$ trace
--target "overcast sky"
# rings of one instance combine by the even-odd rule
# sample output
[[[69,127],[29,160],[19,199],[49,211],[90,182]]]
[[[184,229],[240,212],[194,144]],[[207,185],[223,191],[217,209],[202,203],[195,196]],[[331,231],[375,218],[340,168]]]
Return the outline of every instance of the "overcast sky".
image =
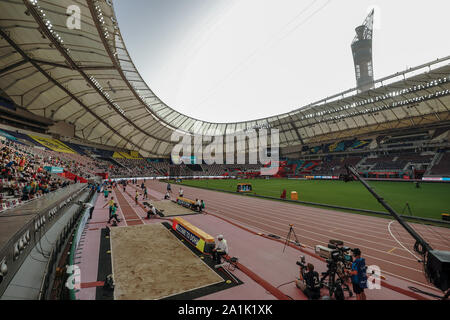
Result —
[[[121,31],[133,61],[150,88],[167,104],[178,111],[198,119],[215,122],[231,122],[257,119],[293,110],[331,95],[356,86],[352,55],[350,45],[355,35],[355,27],[362,23],[371,8],[375,7],[376,25],[374,36],[374,68],[375,78],[380,78],[417,65],[450,55],[449,25],[450,0],[414,0],[192,0],[114,0],[115,9]]]

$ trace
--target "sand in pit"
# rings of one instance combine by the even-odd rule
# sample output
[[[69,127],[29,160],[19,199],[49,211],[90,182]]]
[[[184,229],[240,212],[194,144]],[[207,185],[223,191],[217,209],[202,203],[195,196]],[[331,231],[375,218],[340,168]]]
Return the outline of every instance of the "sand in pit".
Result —
[[[153,201],[153,203],[158,211],[164,210],[163,214],[165,215],[163,216],[174,216],[191,214],[195,214],[196,212],[171,201],[172,200],[164,200],[160,201]]]
[[[111,245],[112,263],[115,285],[114,296],[115,300],[146,300],[159,299],[225,281],[183,244],[161,224],[152,224],[127,227],[119,227],[111,229]]]

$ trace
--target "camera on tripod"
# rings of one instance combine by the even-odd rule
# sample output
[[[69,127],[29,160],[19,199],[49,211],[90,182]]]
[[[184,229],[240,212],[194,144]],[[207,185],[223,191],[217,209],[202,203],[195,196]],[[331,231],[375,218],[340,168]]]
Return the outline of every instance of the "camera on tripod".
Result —
[[[321,286],[329,289],[330,297],[334,296],[336,300],[345,300],[344,291],[348,291],[350,296],[354,295],[347,284],[348,274],[344,271],[351,269],[353,258],[350,252],[354,250],[352,248],[346,247],[342,241],[338,240],[330,240],[327,247],[320,246],[316,246],[316,253],[327,260],[327,272],[322,273],[322,276],[320,280]]]
[[[326,260],[328,268],[329,265],[334,263],[341,262],[345,265],[346,268],[351,268],[351,263],[353,262],[353,258],[351,254],[352,249],[348,247],[344,246],[343,242],[339,240],[330,240],[327,247],[322,246],[318,245],[315,248],[315,252],[320,256]]]
[[[354,250],[349,247],[342,245],[345,244],[341,241],[334,240],[330,240],[330,243],[328,244],[328,248],[333,250],[330,255],[330,259],[327,259],[327,263],[334,262],[342,262],[347,269],[351,269],[351,265],[353,261],[353,256],[352,258],[351,252]]]

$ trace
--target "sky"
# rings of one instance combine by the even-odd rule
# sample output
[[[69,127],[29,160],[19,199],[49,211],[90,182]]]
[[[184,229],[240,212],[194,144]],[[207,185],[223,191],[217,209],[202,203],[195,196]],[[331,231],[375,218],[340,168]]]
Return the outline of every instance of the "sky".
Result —
[[[373,45],[374,73],[376,79],[440,58],[450,55],[448,12],[450,12],[450,0],[413,0],[192,0],[113,0],[120,29],[128,50],[137,68],[151,90],[164,102],[173,109],[197,119],[214,122],[232,122],[258,119],[294,110],[316,101],[356,86],[352,54],[350,46],[355,34],[354,28],[361,24],[371,9],[375,7],[375,25]]]

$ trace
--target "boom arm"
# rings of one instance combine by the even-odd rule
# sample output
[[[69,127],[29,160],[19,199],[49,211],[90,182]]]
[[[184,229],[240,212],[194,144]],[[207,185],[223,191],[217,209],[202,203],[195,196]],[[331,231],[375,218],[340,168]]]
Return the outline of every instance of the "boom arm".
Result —
[[[354,167],[350,166],[346,166],[348,172],[357,178],[376,199],[406,230],[416,241],[416,243],[420,244],[422,248],[421,252],[419,251],[420,254],[423,255],[433,250],[429,244],[413,229],[409,225],[409,224],[405,222],[383,198],[377,194],[369,184],[362,178]],[[417,246],[415,246],[415,250],[417,251]]]

